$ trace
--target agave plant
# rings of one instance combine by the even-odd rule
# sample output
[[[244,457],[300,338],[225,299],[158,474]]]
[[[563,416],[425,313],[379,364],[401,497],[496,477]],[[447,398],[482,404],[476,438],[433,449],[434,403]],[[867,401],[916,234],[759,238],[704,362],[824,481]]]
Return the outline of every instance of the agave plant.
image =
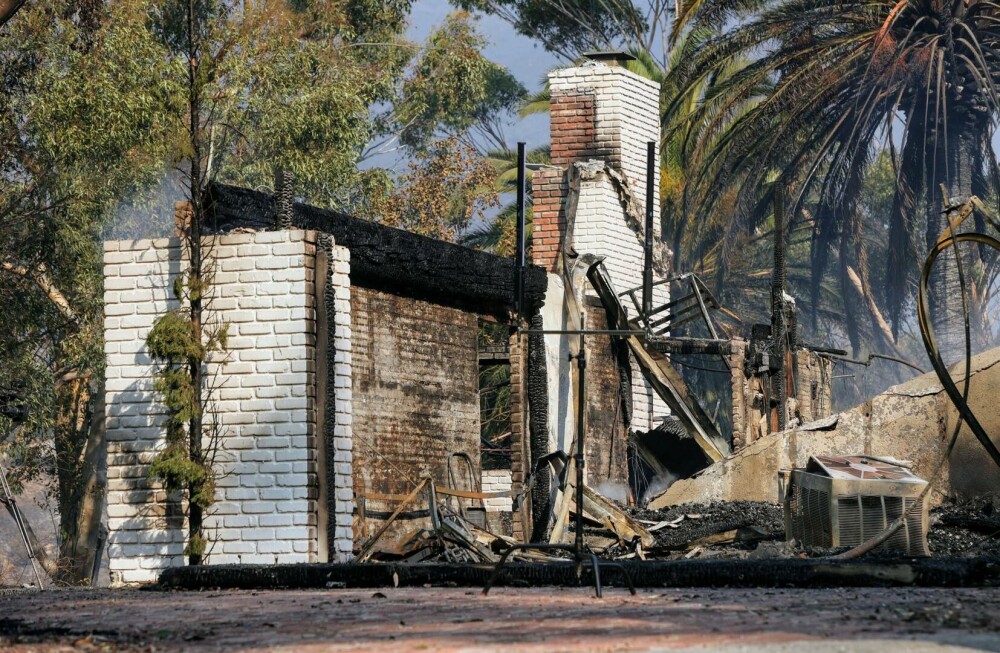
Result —
[[[722,257],[732,257],[736,235],[762,225],[774,190],[789,194],[791,216],[810,216],[813,224],[813,280],[818,284],[832,254],[838,258],[842,276],[853,258],[865,293],[872,295],[859,198],[875,157],[887,148],[893,163],[896,186],[887,225],[890,244],[885,262],[888,287],[885,297],[895,332],[899,329],[917,260],[948,224],[941,210],[950,197],[994,195],[999,181],[991,141],[1000,104],[996,84],[1000,71],[1000,4],[976,0],[700,0],[686,5],[678,19],[675,38],[697,30],[716,30],[718,35],[703,42],[671,70],[668,80],[680,91],[666,113],[674,117],[685,111],[684,93],[716,80],[688,120],[719,121],[718,109],[758,95],[764,86],[771,87],[763,98],[735,120],[699,162],[698,181],[703,189],[736,187],[735,214],[723,238]],[[934,326],[944,350],[954,356],[963,349],[962,298],[958,285],[957,260],[941,260],[932,288]],[[709,205],[719,192],[701,194]]]

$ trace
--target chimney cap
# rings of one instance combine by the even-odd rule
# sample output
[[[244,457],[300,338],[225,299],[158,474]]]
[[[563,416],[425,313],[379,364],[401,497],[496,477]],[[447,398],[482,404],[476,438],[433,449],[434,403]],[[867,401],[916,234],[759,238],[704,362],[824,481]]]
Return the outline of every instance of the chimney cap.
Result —
[[[625,62],[637,60],[637,57],[625,51],[592,51],[583,53],[583,57],[588,60],[598,62],[603,62],[609,64],[623,65]]]

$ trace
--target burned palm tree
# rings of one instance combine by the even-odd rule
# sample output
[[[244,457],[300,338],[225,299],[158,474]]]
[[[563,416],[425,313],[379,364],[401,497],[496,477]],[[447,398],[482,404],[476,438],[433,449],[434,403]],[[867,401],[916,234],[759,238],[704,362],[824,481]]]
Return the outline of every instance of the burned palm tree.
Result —
[[[700,0],[687,5],[678,21],[678,31],[713,28],[720,31],[671,72],[679,88],[694,88],[740,59],[750,62],[712,87],[713,97],[704,97],[705,120],[725,119],[727,112],[718,110],[771,85],[768,95],[732,124],[730,131],[702,159],[701,187],[737,186],[739,192],[725,242],[732,243],[736,234],[762,225],[776,183],[788,192],[790,224],[806,215],[813,221],[813,275],[816,288],[834,253],[844,280],[851,260],[856,263],[864,292],[872,296],[858,199],[871,163],[886,148],[891,154],[897,183],[892,210],[886,219],[891,244],[886,262],[889,287],[882,299],[890,309],[894,333],[898,330],[919,250],[918,235],[922,228],[928,248],[948,224],[941,210],[949,197],[988,196],[998,183],[991,139],[999,106],[996,84],[1000,69],[1000,4],[970,0],[829,1],[825,0]],[[954,355],[963,349],[962,302],[955,258],[942,262],[933,286],[933,323],[946,351]],[[707,203],[720,193],[705,193]]]

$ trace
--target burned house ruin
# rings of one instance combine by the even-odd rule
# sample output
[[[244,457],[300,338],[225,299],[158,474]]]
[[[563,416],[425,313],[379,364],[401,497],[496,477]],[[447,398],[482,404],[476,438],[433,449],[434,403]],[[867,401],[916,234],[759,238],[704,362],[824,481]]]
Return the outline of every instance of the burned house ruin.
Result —
[[[214,389],[212,410],[223,430],[217,446],[217,499],[207,518],[208,564],[348,561],[389,520],[395,534],[427,518],[417,510],[396,521],[395,506],[425,478],[454,492],[454,502],[475,509],[492,530],[522,541],[544,538],[552,523],[557,480],[543,462],[548,454],[570,451],[581,418],[586,442],[585,485],[619,501],[635,500],[657,474],[686,476],[726,459],[787,423],[793,426],[829,415],[829,361],[801,346],[793,346],[782,367],[768,359],[766,328],[748,341],[718,333],[709,314],[719,304],[695,275],[670,276],[669,251],[660,243],[658,194],[659,86],[619,66],[594,61],[550,74],[552,164],[535,172],[531,263],[524,272],[524,304],[517,307],[514,261],[300,203],[278,195],[213,183],[206,192],[211,234],[204,237],[215,266],[210,314],[230,327],[229,351],[208,366]],[[183,564],[185,533],[182,505],[148,477],[148,465],[163,441],[164,410],[152,390],[152,364],[143,342],[156,317],[177,306],[169,289],[185,255],[178,238],[105,242],[105,253],[109,554],[114,583],[153,581],[162,569]],[[670,362],[672,355],[691,353],[720,356],[732,372],[731,433],[722,434]],[[509,449],[499,469],[482,469],[480,366],[484,362],[509,365],[510,404]],[[575,355],[583,328],[588,388],[579,417]],[[703,325],[704,337],[676,337],[677,327],[694,319]],[[496,325],[505,342],[484,345],[480,337],[482,324]],[[791,379],[785,401],[775,401],[774,378]],[[647,240],[645,220],[651,220],[653,237]],[[488,501],[469,497],[490,490]]]

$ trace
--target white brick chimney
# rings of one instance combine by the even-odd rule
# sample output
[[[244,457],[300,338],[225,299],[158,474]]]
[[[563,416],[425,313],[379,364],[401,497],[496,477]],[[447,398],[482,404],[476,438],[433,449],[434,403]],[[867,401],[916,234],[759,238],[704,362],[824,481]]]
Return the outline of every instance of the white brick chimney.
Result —
[[[563,252],[571,251],[605,257],[605,264],[618,292],[642,285],[647,156],[647,142],[657,143],[657,158],[660,133],[659,84],[620,67],[593,60],[581,66],[550,72],[551,167],[537,171],[533,178],[534,207],[533,214],[532,261],[552,272],[549,288],[563,287],[556,275],[561,269]],[[666,406],[656,397],[633,362],[633,430],[649,430],[670,413]],[[569,407],[550,403],[554,445],[562,448],[570,439]],[[654,167],[654,239],[658,244],[660,232],[659,199],[659,161]],[[549,373],[565,379],[565,366],[552,355]],[[668,301],[669,290],[660,285],[654,294],[654,306]],[[565,345],[554,341],[547,344],[550,351],[563,351]],[[578,194],[575,202],[567,202],[572,182]],[[596,295],[588,284],[582,291],[588,295]],[[567,208],[574,213],[567,221]],[[654,271],[654,281],[663,278]],[[560,396],[567,399],[568,393],[561,390]]]

